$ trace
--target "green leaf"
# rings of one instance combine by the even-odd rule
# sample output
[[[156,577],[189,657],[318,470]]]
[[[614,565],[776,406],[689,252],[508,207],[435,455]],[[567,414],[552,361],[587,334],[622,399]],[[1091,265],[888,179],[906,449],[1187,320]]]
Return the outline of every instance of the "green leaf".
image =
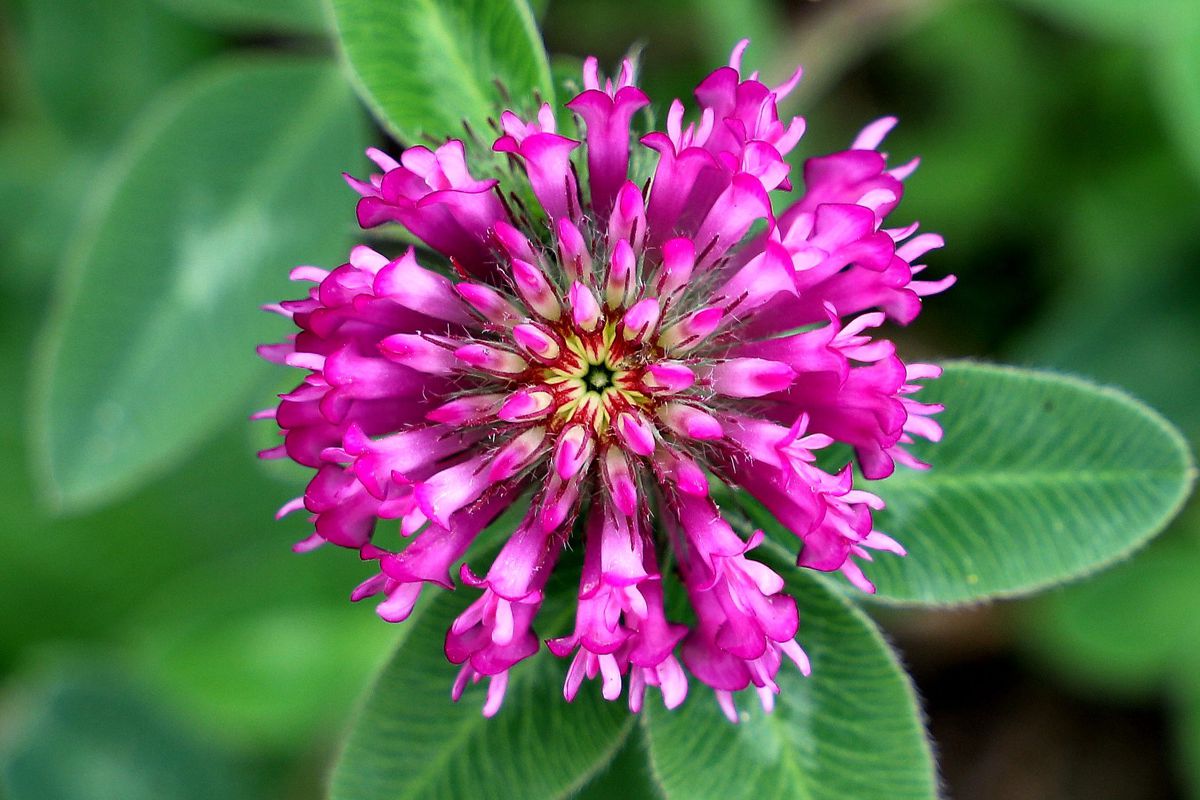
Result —
[[[52,500],[71,510],[105,502],[184,454],[224,421],[245,412],[251,391],[264,383],[267,368],[249,351],[255,342],[281,340],[285,326],[256,307],[297,293],[285,277],[295,263],[340,264],[349,226],[340,223],[350,211],[336,172],[351,160],[361,138],[358,114],[337,72],[319,61],[230,62],[213,67],[176,90],[143,118],[130,142],[100,176],[40,348],[35,377],[35,447]]]
[[[550,68],[556,96],[561,97],[573,97],[582,91],[582,75],[583,59],[575,56],[555,54],[550,61]],[[581,139],[583,135],[578,119],[574,113],[564,105],[556,105],[554,109],[556,117],[557,131],[561,134],[572,138]]]
[[[648,746],[644,731],[639,727],[634,727],[621,749],[608,765],[577,794],[572,795],[573,800],[610,800],[619,796],[622,800],[662,800],[664,794],[650,770]]]
[[[546,53],[526,0],[408,0],[402,4],[389,0],[332,0],[338,38],[357,88],[381,124],[404,143],[413,145],[424,138],[462,137],[464,119],[483,137],[489,135],[488,117],[497,118],[502,107],[508,107],[495,83],[502,83],[520,112],[534,109],[534,92],[553,104],[554,95]]]
[[[0,792],[9,800],[201,800],[247,798],[246,778],[228,753],[208,744],[182,723],[152,703],[145,689],[124,678],[116,665],[73,657],[42,670],[36,684],[25,686],[5,698],[5,740],[0,749]]]
[[[263,536],[268,550],[253,563],[278,582],[267,593],[291,598],[294,587],[312,588],[317,569],[331,572],[322,586],[337,593],[328,602],[344,605],[346,590],[365,576],[357,559],[344,560],[330,553],[298,559],[287,546],[304,535],[305,523],[296,516],[281,524],[271,521],[272,511],[303,488],[301,475],[287,488],[263,475],[247,441],[248,424],[239,414],[222,433],[193,452],[176,469],[162,470],[145,488],[95,514],[53,518],[36,501],[35,487],[27,469],[25,381],[0,381],[0,408],[9,424],[0,429],[0,449],[8,458],[4,480],[0,482],[0,522],[4,557],[0,559],[0,581],[6,601],[0,605],[0,672],[12,666],[19,656],[42,642],[113,637],[128,629],[148,637],[155,629],[174,637],[185,621],[200,621],[230,610],[221,606],[224,591],[237,592],[226,582],[189,590],[185,606],[173,589],[178,576],[231,552],[244,552],[249,531]],[[0,315],[0,374],[23,375],[30,368],[32,341],[42,295],[27,300],[0,293],[6,312]],[[45,542],[52,542],[57,552],[71,554],[67,558],[47,557]],[[273,604],[255,596],[254,607],[268,613]],[[37,608],[37,625],[29,624],[30,608]],[[155,612],[167,617],[156,626]],[[273,424],[265,421],[254,425],[269,429]]]
[[[928,472],[900,468],[888,479],[863,486],[886,500],[887,508],[876,516],[876,525],[906,546],[908,557],[881,555],[863,569],[886,601],[950,603],[1021,594],[1088,574],[1128,555],[1167,524],[1187,496],[1196,472],[1185,442],[1164,418],[1123,393],[1056,374],[961,362],[946,365],[945,374],[917,395],[923,401],[947,406],[939,417],[946,435],[940,444],[922,442],[911,450],[933,466]]]
[[[158,0],[181,16],[216,29],[244,32],[270,31],[274,32],[323,33],[327,27],[325,15],[320,0]]]
[[[246,421],[237,418],[228,431],[196,451],[178,469],[164,470],[146,488],[96,514],[54,519],[36,502],[35,487],[27,469],[25,381],[0,381],[0,409],[9,423],[0,429],[0,450],[7,456],[5,479],[0,482],[0,521],[4,556],[0,560],[0,581],[6,601],[0,605],[0,672],[14,664],[21,654],[41,642],[112,637],[133,613],[145,613],[146,598],[170,583],[178,573],[244,544],[248,531],[261,531],[274,541],[278,558],[287,558],[301,571],[313,561],[295,558],[286,545],[302,536],[303,522],[293,517],[285,525],[270,522],[271,511],[302,488],[302,481],[288,489],[266,480],[247,446]],[[0,315],[0,374],[25,375],[30,366],[33,334],[44,295],[26,299],[0,293],[6,312]],[[198,615],[218,597],[209,594],[189,597],[187,616]],[[344,566],[343,588],[361,580],[362,568],[352,560]],[[66,558],[48,558],[45,543],[52,541],[57,552],[72,554]],[[30,625],[30,608],[37,608],[37,625]],[[178,612],[178,599],[172,597],[171,607]],[[341,569],[341,558],[328,562]]]
[[[933,761],[911,684],[872,622],[857,608],[828,590],[810,574],[793,569],[785,570],[789,591],[796,598],[802,613],[798,640],[812,660],[812,675],[806,678],[786,659],[776,678],[781,690],[772,714],[764,714],[754,693],[745,691],[737,698],[742,720],[735,726],[726,721],[708,689],[694,682],[686,704],[671,712],[648,702],[645,726],[649,736],[653,772],[669,799],[703,800],[739,797],[820,800],[931,800],[937,795]]]
[[[154,696],[201,727],[205,740],[260,752],[329,745],[347,721],[355,698],[395,639],[397,629],[377,619],[368,604],[350,605],[349,589],[370,574],[370,567],[331,548],[300,556],[287,545],[304,535],[305,522],[297,515],[278,523],[271,520],[272,509],[300,491],[308,475],[294,475],[288,488],[264,475],[248,441],[246,421],[240,420],[176,469],[165,471],[145,489],[97,514],[52,520],[36,506],[24,465],[23,426],[17,402],[19,381],[0,382],[0,406],[13,424],[0,429],[0,446],[14,467],[0,484],[0,531],[7,533],[0,571],[6,602],[0,605],[0,673],[32,648],[56,641],[105,638],[122,642],[129,655],[123,671],[141,677]],[[33,309],[18,303],[10,315],[0,315],[0,373],[21,374],[26,367]],[[70,558],[46,558],[47,540]],[[258,422],[251,427],[269,436],[274,424]],[[29,608],[37,608],[38,625],[29,625]]]
[[[561,688],[565,665],[545,651],[512,669],[503,708],[490,720],[481,715],[486,682],[467,689],[459,704],[451,703],[450,690],[459,668],[447,662],[441,648],[450,623],[478,593],[463,589],[440,593],[403,624],[409,630],[367,697],[333,775],[331,798],[337,800],[489,797],[534,800],[566,797],[583,785],[613,757],[627,736],[633,719],[624,704],[601,700],[595,681],[583,687],[573,703],[564,702]],[[545,636],[569,623],[572,603],[553,609],[550,598],[537,631]]]
[[[0,215],[7,221],[0,229],[0,280],[39,300],[62,265],[64,244],[76,229],[87,188],[94,182],[98,164],[130,122],[162,88],[219,48],[219,39],[186,24],[148,0],[113,0],[103,3],[81,3],[76,0],[41,0],[0,13],[0,50],[4,50],[0,73],[4,85],[3,120],[0,136]]]
[[[42,108],[65,136],[77,143],[105,145],[122,132],[148,99],[191,65],[218,48],[217,38],[195,29],[149,0],[108,0],[104,3],[82,3],[77,0],[38,0],[27,5],[23,42],[31,82]]]

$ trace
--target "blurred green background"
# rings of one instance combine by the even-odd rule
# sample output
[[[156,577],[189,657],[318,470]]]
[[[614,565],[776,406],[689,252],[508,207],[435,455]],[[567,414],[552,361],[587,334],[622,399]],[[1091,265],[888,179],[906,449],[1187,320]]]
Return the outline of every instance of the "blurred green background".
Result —
[[[337,173],[364,171],[363,147],[383,143],[340,78],[317,0],[8,0],[0,14],[0,404],[4,471],[0,486],[0,796],[8,800],[316,798],[356,699],[399,632],[345,599],[367,570],[341,552],[290,553],[304,523],[271,521],[275,509],[302,489],[303,472],[257,462],[252,451],[274,444],[269,424],[244,421],[291,377],[256,361],[252,346],[287,332],[255,306],[287,296],[286,271],[296,263],[338,264],[353,235],[353,198]],[[952,292],[930,300],[916,328],[894,332],[912,355],[979,357],[1061,369],[1128,388],[1200,439],[1200,7],[1194,0],[1015,0],[1011,2],[674,0],[642,5],[605,0],[555,0],[538,4],[550,53],[618,59],[631,44],[644,45],[642,84],[663,107],[723,60],[738,37],[754,39],[746,61],[775,81],[803,62],[807,75],[786,109],[810,120],[796,160],[846,146],[862,124],[887,113],[902,118],[887,144],[896,159],[923,156],[898,215],[944,234],[949,246],[931,257],[931,271],[960,276]],[[1200,513],[1193,507],[1141,557],[1106,574],[1033,600],[947,613],[879,611],[924,695],[948,795],[965,800],[1200,798]]]

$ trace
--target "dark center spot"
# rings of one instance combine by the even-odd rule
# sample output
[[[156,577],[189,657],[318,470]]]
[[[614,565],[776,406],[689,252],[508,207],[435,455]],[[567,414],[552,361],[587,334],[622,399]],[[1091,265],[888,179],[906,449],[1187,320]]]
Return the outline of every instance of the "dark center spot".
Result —
[[[600,392],[612,385],[613,379],[613,371],[604,364],[592,364],[584,377],[584,381],[588,388],[594,391]]]

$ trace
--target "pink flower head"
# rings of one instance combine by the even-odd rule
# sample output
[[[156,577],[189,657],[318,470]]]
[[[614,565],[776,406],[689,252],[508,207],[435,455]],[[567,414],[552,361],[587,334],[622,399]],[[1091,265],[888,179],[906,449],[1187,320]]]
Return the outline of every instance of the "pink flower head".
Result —
[[[452,696],[487,678],[486,715],[501,707],[511,669],[546,645],[569,663],[563,695],[572,700],[584,680],[600,679],[602,695],[642,708],[647,687],[656,687],[669,708],[685,700],[689,675],[710,687],[734,721],[732,692],[754,687],[769,711],[786,660],[807,674],[810,664],[796,639],[801,617],[781,575],[755,557],[762,532],[740,537],[708,495],[715,480],[756,497],[795,537],[800,567],[844,574],[856,587],[874,591],[857,562],[882,549],[903,556],[903,548],[872,525],[880,499],[855,487],[851,464],[829,473],[816,454],[837,441],[849,445],[866,478],[885,478],[896,464],[925,467],[904,449],[917,437],[938,440],[937,406],[916,401],[920,381],[938,377],[936,366],[906,363],[875,330],[889,320],[906,325],[918,315],[922,300],[953,281],[917,281],[918,259],[943,243],[937,235],[884,224],[916,162],[890,169],[878,148],[894,119],[868,125],[849,150],[807,161],[802,196],[776,216],[770,192],[791,187],[787,156],[804,132],[802,119],[782,120],[776,105],[800,76],[774,88],[741,71],[744,44],[695,90],[700,110],[688,123],[683,103],[672,103],[663,132],[638,130],[647,99],[626,61],[615,79],[603,79],[593,58],[584,63],[583,92],[565,105],[579,117],[582,141],[560,133],[549,105],[528,120],[505,110],[492,148],[470,156],[462,141],[405,150],[399,160],[369,150],[381,173],[348,182],[359,193],[358,218],[363,227],[400,223],[428,247],[392,257],[358,246],[336,270],[297,267],[292,278],[311,284],[305,297],[269,307],[291,319],[298,330],[286,343],[262,347],[263,357],[306,371],[305,378],[270,411],[285,440],[262,456],[289,458],[315,471],[305,493],[280,511],[307,510],[314,532],[295,547],[304,551],[325,543],[355,549],[378,570],[351,597],[379,597],[378,614],[389,622],[406,619],[426,583],[453,589],[455,571],[482,530],[515,502],[528,508],[486,571],[461,565],[458,582],[481,592],[446,633],[445,655],[461,668]],[[573,569],[570,551],[582,552],[575,621],[570,631],[537,631],[538,615],[552,571]],[[664,598],[677,589],[691,601],[691,626],[668,615]],[[653,162],[652,180],[642,186],[631,178],[631,163]]]

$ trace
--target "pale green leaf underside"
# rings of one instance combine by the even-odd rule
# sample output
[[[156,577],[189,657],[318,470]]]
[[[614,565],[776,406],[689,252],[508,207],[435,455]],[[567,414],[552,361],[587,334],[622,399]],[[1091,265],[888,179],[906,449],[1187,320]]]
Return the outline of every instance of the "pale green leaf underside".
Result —
[[[97,179],[84,229],[70,255],[54,312],[42,339],[35,377],[35,449],[54,500],[72,508],[104,502],[180,456],[216,426],[248,409],[251,389],[263,382],[265,365],[253,356],[254,343],[282,339],[286,326],[257,307],[296,293],[285,276],[296,263],[339,264],[349,226],[345,190],[336,177],[361,141],[359,117],[336,69],[320,61],[275,60],[216,64],[172,92],[137,123],[130,140]]]
[[[525,0],[359,0],[332,0],[337,35],[355,83],[380,123],[405,144],[415,144],[426,138],[463,137],[463,120],[467,120],[476,132],[487,138],[489,117],[495,119],[505,103],[496,84],[501,82],[523,111],[532,110],[534,93],[553,103],[553,91],[548,63],[538,30]]]
[[[912,451],[933,465],[928,472],[899,467],[889,479],[864,485],[887,501],[887,508],[876,516],[876,526],[899,540],[909,551],[904,559],[883,553],[864,569],[879,590],[879,598],[910,602],[949,603],[1020,594],[1093,572],[1127,555],[1164,527],[1187,496],[1195,471],[1182,437],[1162,417],[1123,393],[1055,374],[960,362],[946,365],[945,374],[919,393],[919,400],[944,404],[947,410],[938,417],[946,431],[942,443],[919,443]]]
[[[781,689],[773,713],[764,714],[754,693],[744,691],[737,700],[743,719],[733,726],[723,717],[710,691],[694,681],[687,702],[672,712],[649,702],[645,722],[650,744],[652,771],[668,798],[683,800],[724,800],[741,797],[768,800],[930,800],[937,795],[932,758],[910,682],[873,624],[861,612],[806,573],[784,567],[790,593],[797,599],[802,617],[798,640],[812,659],[813,675],[805,679],[790,662],[785,662],[776,677]]]

